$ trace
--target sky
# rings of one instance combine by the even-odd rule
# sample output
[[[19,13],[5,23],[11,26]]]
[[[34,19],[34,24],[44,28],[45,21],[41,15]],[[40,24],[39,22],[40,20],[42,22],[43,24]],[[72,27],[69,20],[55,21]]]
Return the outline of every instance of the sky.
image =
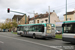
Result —
[[[54,9],[57,15],[57,17],[58,15],[60,20],[64,20],[63,14],[67,13],[66,12],[66,0],[0,0],[0,22],[4,22],[6,18],[8,18],[13,19],[11,18],[15,15],[24,15],[22,14],[12,12],[8,13],[7,12],[7,8],[10,8],[11,11],[15,11],[22,12],[26,14],[28,15],[26,16],[30,15],[28,16],[32,17],[35,15],[33,14],[34,12],[39,14],[43,14],[47,12],[49,12],[49,5],[50,7],[50,12],[53,12]],[[67,0],[67,9],[68,13],[69,11],[73,11],[75,8],[75,0]]]

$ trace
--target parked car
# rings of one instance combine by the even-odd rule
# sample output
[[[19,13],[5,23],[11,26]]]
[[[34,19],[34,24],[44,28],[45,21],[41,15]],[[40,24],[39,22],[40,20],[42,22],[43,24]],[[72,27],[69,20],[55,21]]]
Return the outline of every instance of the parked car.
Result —
[[[62,34],[62,31],[58,30],[57,31],[56,29],[55,34]]]
[[[1,28],[0,31],[1,32],[2,32]]]
[[[5,29],[5,32],[8,32],[9,30],[10,29]]]
[[[3,32],[5,32],[5,29],[3,29]]]

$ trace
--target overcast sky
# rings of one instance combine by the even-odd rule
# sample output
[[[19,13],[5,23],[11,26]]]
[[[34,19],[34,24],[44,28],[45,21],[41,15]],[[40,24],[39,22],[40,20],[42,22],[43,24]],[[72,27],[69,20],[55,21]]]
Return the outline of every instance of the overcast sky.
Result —
[[[23,14],[13,13],[14,12],[7,13],[7,8],[10,8],[12,10],[21,12],[25,13],[31,17],[35,16],[32,14],[31,13],[33,13],[34,10],[36,14],[37,12],[38,14],[43,13],[41,14],[48,12],[50,12],[48,10],[48,6],[50,6],[50,9],[51,13],[54,9],[57,15],[58,15],[60,20],[61,20],[65,19],[63,18],[63,14],[65,14],[66,10],[66,5],[65,7],[66,3],[66,0],[0,0],[0,22],[4,22],[6,18],[11,18],[15,15],[14,14],[18,15],[22,15]],[[67,0],[67,11],[73,11],[75,8],[75,0]],[[29,12],[30,12],[30,13],[29,13]]]

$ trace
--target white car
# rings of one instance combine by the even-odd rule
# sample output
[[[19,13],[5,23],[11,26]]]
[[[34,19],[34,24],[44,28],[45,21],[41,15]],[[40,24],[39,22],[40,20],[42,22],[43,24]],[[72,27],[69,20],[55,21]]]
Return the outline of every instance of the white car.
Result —
[[[10,29],[6,29],[5,32],[8,32],[9,30]]]
[[[57,31],[56,29],[55,34],[62,34],[62,31],[58,30]]]

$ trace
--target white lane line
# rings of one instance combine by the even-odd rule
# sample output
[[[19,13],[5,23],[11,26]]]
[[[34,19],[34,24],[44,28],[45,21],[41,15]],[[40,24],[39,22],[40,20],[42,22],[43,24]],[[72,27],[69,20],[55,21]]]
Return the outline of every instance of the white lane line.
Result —
[[[0,41],[0,43],[4,44],[3,43],[5,42]]]
[[[31,43],[38,45],[44,46],[47,47],[56,49],[61,50],[63,49],[59,48],[58,48],[54,46],[50,46],[48,45],[35,42],[27,40],[20,39],[12,37],[11,37],[0,35],[0,36],[13,39],[23,41]]]

